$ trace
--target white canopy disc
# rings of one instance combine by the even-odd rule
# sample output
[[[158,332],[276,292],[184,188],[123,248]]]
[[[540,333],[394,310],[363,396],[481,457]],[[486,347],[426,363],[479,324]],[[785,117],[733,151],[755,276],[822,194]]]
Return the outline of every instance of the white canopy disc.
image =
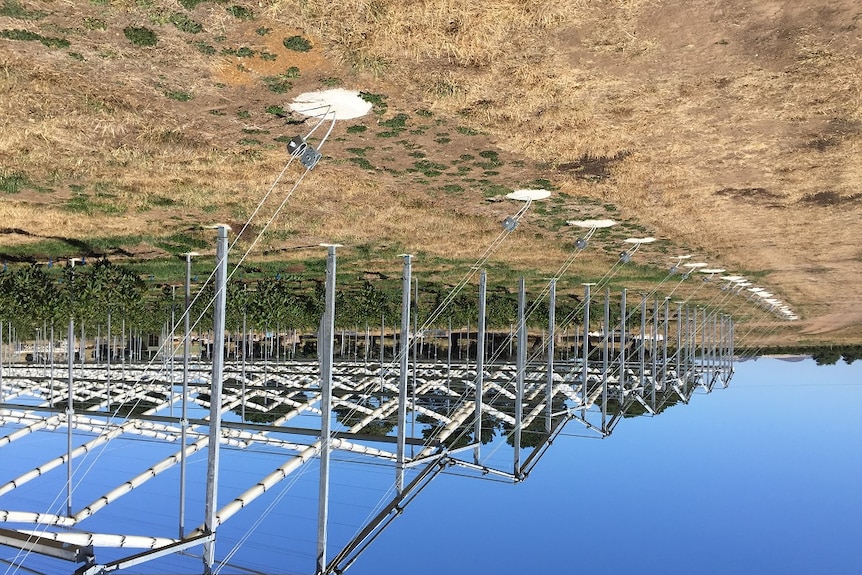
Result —
[[[590,229],[599,228],[605,228],[610,227],[616,224],[615,220],[605,219],[599,219],[597,220],[568,220],[566,223],[571,226]]]
[[[295,97],[290,106],[291,110],[307,116],[321,117],[329,113],[334,115],[334,119],[341,120],[357,118],[365,115],[372,109],[372,104],[361,98],[358,91],[339,88],[320,91],[303,93]]]
[[[645,237],[643,238],[628,238],[624,240],[624,242],[634,244],[642,244],[651,243],[657,240],[653,237]]]
[[[551,194],[550,191],[542,189],[520,189],[522,190],[517,190],[506,195],[508,199],[523,201],[534,201],[548,198]]]

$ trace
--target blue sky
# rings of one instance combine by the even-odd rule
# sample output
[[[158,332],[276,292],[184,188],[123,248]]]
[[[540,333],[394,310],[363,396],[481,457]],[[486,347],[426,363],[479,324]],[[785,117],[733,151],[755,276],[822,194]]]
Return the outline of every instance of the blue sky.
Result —
[[[466,573],[521,574],[527,572],[547,572],[700,574],[755,573],[857,575],[862,571],[862,416],[862,364],[817,367],[812,360],[796,363],[765,358],[740,364],[729,388],[694,397],[690,405],[676,405],[659,416],[623,420],[608,439],[596,440],[566,436],[557,441],[526,482],[516,486],[458,477],[439,479],[427,489],[349,571],[360,575]]]

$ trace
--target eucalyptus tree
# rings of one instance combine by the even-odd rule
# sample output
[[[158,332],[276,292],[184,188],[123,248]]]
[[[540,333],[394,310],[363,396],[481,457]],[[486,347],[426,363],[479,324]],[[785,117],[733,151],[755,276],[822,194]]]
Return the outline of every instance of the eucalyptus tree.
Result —
[[[22,333],[32,334],[36,328],[47,322],[52,322],[63,314],[67,308],[65,299],[53,277],[46,273],[44,266],[34,264],[19,268],[11,272],[3,272],[2,279],[3,305],[7,319]]]

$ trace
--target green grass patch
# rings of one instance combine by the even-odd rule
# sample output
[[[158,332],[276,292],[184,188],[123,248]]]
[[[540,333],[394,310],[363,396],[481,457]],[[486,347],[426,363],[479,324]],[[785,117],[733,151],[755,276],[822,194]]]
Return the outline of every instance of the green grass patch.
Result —
[[[435,138],[435,142],[443,145],[447,144],[451,142],[451,138],[450,138],[446,136],[439,136]]]
[[[86,60],[85,57],[81,54],[77,52],[69,52],[68,55],[74,59],[82,62]]]
[[[346,152],[354,154],[358,156],[365,156],[366,150],[370,149],[368,148],[359,148],[351,147],[345,149]]]
[[[346,129],[347,133],[361,133],[365,132],[368,128],[364,125],[359,124],[357,125],[350,126]]]
[[[230,48],[228,47],[222,48],[221,53],[223,55],[229,56],[244,57],[253,57],[256,53],[254,49],[244,46],[237,48]]]
[[[267,113],[279,116],[287,115],[285,111],[282,106],[276,105],[269,105],[265,110]]]
[[[17,29],[7,29],[0,31],[0,37],[12,40],[29,41],[37,41],[50,48],[65,48],[70,45],[69,41],[63,38],[49,37],[43,36],[39,34],[25,30]]]
[[[156,33],[151,29],[144,27],[127,26],[123,31],[125,36],[133,45],[145,47],[156,45],[158,40]]]
[[[245,110],[238,110],[236,114],[236,116],[240,119],[250,119],[251,115],[249,111]]]
[[[31,182],[25,174],[18,172],[12,172],[4,170],[0,174],[0,191],[7,194],[13,194],[17,193],[22,189],[32,184]]]
[[[185,14],[180,12],[174,12],[169,17],[169,22],[173,24],[179,30],[187,33],[196,34],[203,31],[203,26],[190,18]]]
[[[236,5],[232,5],[226,8],[227,12],[237,19],[242,20],[252,20],[254,17],[253,11],[249,9],[242,6]]]
[[[423,159],[413,163],[415,170],[420,172],[427,177],[436,177],[442,174],[443,171],[447,169],[448,166]]]
[[[291,79],[300,77],[299,67],[290,67],[288,70],[281,74],[276,76],[267,76],[262,78],[262,80],[270,91],[281,94],[281,93],[285,93],[292,89],[293,85]]]
[[[346,160],[355,164],[361,168],[366,170],[373,171],[375,170],[374,166],[364,157],[351,157]]]
[[[464,126],[458,126],[454,129],[458,132],[463,135],[470,136],[475,136],[481,134],[477,130]]]
[[[267,27],[260,27],[255,30],[255,32],[260,36],[264,36],[270,33],[272,29]]]
[[[107,23],[104,19],[93,17],[85,17],[83,20],[83,24],[85,28],[92,30],[107,30]]]
[[[486,198],[494,197],[507,194],[513,191],[512,189],[506,186],[484,180],[479,180],[483,197]]]
[[[359,95],[361,99],[372,104],[372,109],[373,113],[380,115],[384,114],[388,109],[388,105],[386,101],[387,97],[382,94],[377,94],[360,91]]]
[[[191,44],[196,48],[202,53],[209,56],[217,54],[217,49],[213,46],[202,41],[196,41]]]
[[[164,95],[170,99],[183,102],[190,101],[194,96],[190,93],[185,91],[179,90],[164,90]]]
[[[342,85],[342,80],[337,77],[327,77],[321,79],[321,83],[326,87],[337,87]]]
[[[43,11],[35,10],[29,10],[24,7],[16,0],[4,0],[0,8],[0,16],[4,16],[15,19],[22,20],[38,20],[46,16],[48,13]]]
[[[449,184],[442,186],[442,190],[447,193],[452,194],[458,194],[463,193],[464,189],[463,187],[457,184]]]
[[[389,119],[381,122],[380,121],[379,125],[389,128],[396,129],[404,129],[406,125],[406,121],[410,118],[407,114],[399,113]]]
[[[76,193],[73,197],[68,200],[64,206],[67,211],[89,215],[101,214],[110,215],[119,215],[125,213],[125,208],[110,201],[113,197],[109,194],[100,194],[98,193],[94,196],[84,193]]]
[[[307,52],[311,50],[312,46],[311,42],[305,38],[299,35],[283,38],[283,44],[286,49],[299,52]]]
[[[265,61],[274,61],[277,59],[277,55],[266,51],[261,51],[258,53],[261,59]]]
[[[262,141],[252,138],[243,138],[237,141],[239,145],[248,146],[258,146],[262,145]]]
[[[427,118],[428,118],[434,115],[433,114],[430,110],[422,108],[415,110],[416,115],[420,117]]]

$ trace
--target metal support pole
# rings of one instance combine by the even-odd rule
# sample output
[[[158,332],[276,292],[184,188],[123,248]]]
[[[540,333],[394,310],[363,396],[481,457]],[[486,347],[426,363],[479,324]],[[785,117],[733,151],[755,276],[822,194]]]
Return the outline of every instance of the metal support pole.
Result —
[[[586,414],[588,394],[588,384],[587,380],[588,376],[589,340],[590,317],[591,295],[591,283],[585,283],[584,329],[583,338],[583,354],[582,377],[582,418],[586,419]]]
[[[640,386],[641,388],[639,393],[643,393],[645,386],[645,362],[646,312],[646,295],[641,295],[641,320],[640,337],[639,356]]]
[[[675,366],[675,372],[677,383],[681,377],[680,371],[681,369],[682,345],[682,303],[677,303],[677,312],[676,316],[677,320],[677,336]]]
[[[554,375],[555,329],[556,286],[557,284],[557,278],[552,278],[550,282],[549,301],[548,335],[547,344],[547,377],[546,400],[546,415],[545,432],[550,433],[552,429],[551,425]]]
[[[521,472],[520,454],[521,446],[523,411],[523,400],[525,375],[526,349],[525,295],[525,281],[523,277],[519,279],[518,320],[517,354],[516,361],[516,379],[514,425],[514,450],[513,473],[517,481]]]
[[[67,516],[72,517],[72,499],[73,491],[72,476],[73,472],[72,457],[73,430],[74,418],[73,391],[73,379],[74,357],[75,340],[74,329],[74,311],[70,309],[67,338],[67,367],[68,371],[67,386],[67,407],[66,407],[67,429]],[[71,257],[69,263],[71,270],[69,290],[71,298],[74,292],[74,282],[73,284],[75,259]]]
[[[474,451],[474,461],[478,464],[480,457],[480,450],[482,431],[482,415],[484,373],[485,347],[486,313],[486,288],[487,284],[486,271],[481,269],[479,281],[478,323],[477,328],[478,332],[476,374],[475,397],[474,443],[476,443],[476,447]]]
[[[188,404],[188,378],[190,347],[190,291],[191,261],[192,253],[186,253],[186,270],[184,288],[184,314],[183,367],[181,409],[181,418],[180,422],[181,430],[179,514],[179,538],[182,539],[185,535],[185,519],[186,457],[185,449],[187,441],[188,417],[187,412]],[[110,338],[110,314],[109,316],[109,334]],[[108,355],[110,358],[110,349]]]
[[[221,404],[223,375],[226,296],[228,244],[227,239],[228,229],[227,225],[218,225],[217,230],[217,271],[215,277],[214,330],[212,346],[212,373],[210,405],[210,412],[204,528],[207,535],[216,531],[216,521],[221,428]],[[203,553],[204,571],[206,575],[211,572],[215,557],[215,538],[204,543]]]
[[[667,378],[668,342],[669,301],[669,297],[665,297],[663,309],[663,338],[661,372],[662,375],[661,380],[663,392],[665,390]]]
[[[619,381],[620,398],[619,396],[620,409],[622,410],[624,399],[626,372],[627,333],[628,329],[627,324],[627,291],[624,287],[621,294],[621,311],[620,316],[621,320],[620,335],[620,341],[619,364],[620,366]]]
[[[325,572],[327,563],[327,541],[330,453],[330,442],[332,411],[333,338],[334,332],[336,262],[336,245],[326,245],[328,249],[325,291],[325,306],[320,339],[324,346],[321,355],[321,436],[318,508],[318,529],[316,573],[321,574]]]
[[[651,377],[652,381],[651,390],[651,404],[654,411],[656,407],[657,363],[657,348],[658,326],[658,319],[659,309],[658,296],[655,295],[652,318],[652,328],[651,332],[652,337],[651,346]]]
[[[407,396],[407,387],[410,329],[411,279],[412,272],[411,255],[403,254],[402,294],[401,332],[399,340],[400,344],[399,355],[400,360],[399,393],[397,420],[398,433],[397,438],[396,467],[396,489],[398,494],[402,494],[404,487],[405,451]]]
[[[602,414],[601,427],[604,433],[606,430],[608,383],[609,357],[609,344],[610,340],[609,335],[610,329],[610,289],[606,287],[605,294],[604,308],[603,329],[603,357],[602,380],[602,389],[601,410]]]

